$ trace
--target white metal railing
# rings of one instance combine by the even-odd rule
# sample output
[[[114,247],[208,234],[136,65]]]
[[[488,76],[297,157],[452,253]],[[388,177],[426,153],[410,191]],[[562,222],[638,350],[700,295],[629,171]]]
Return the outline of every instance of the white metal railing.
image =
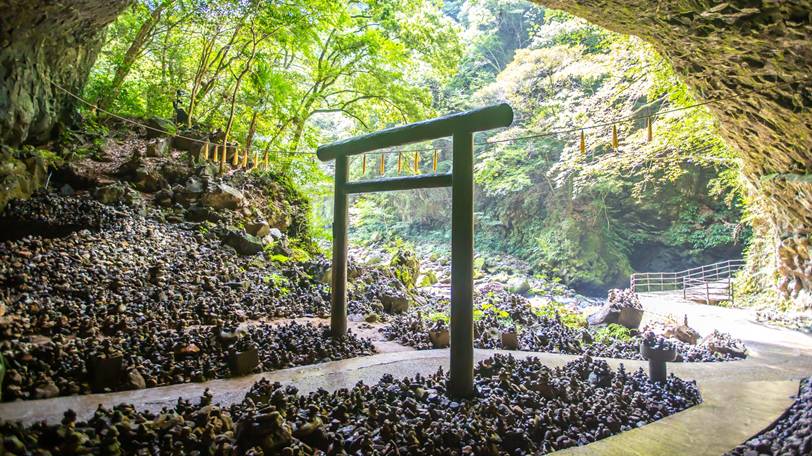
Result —
[[[630,288],[636,292],[646,292],[683,291],[683,299],[700,300],[709,303],[724,300],[733,301],[732,281],[734,274],[742,268],[745,263],[743,259],[735,259],[675,272],[645,272],[632,274],[630,278]]]

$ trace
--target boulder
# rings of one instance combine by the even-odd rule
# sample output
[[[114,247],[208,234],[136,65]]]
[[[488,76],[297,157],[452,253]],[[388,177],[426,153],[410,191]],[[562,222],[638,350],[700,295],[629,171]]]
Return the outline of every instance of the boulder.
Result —
[[[185,215],[187,221],[200,223],[198,222],[210,221],[215,222],[219,219],[219,215],[214,212],[209,208],[197,205],[192,205],[186,210]]]
[[[245,199],[242,193],[238,190],[223,183],[216,185],[214,189],[203,194],[200,199],[202,205],[216,209],[238,209],[244,205]]]
[[[175,134],[176,130],[175,124],[170,120],[157,117],[153,117],[147,120],[146,124],[148,128],[146,133],[148,138],[161,138],[170,136]]]
[[[637,329],[641,323],[644,312],[637,296],[633,290],[628,289],[624,290],[616,289],[609,290],[607,303],[596,312],[589,316],[587,320],[590,325],[597,325],[613,323],[619,324],[630,329]]]
[[[271,228],[269,232],[269,234],[275,241],[283,238],[283,233],[277,228]]]
[[[207,137],[198,133],[192,132],[184,132],[179,136],[174,136],[172,139],[172,147],[184,151],[192,153],[198,153],[207,140]]]
[[[403,293],[389,289],[391,290],[386,290],[380,293],[379,298],[386,312],[396,314],[403,313],[409,309],[409,298]]]
[[[687,320],[687,314],[684,319],[684,323],[681,325],[669,325],[663,332],[663,336],[676,339],[687,344],[696,345],[701,335],[694,329],[689,326]]]
[[[531,286],[527,278],[519,277],[513,277],[508,281],[507,286],[509,292],[523,295],[529,292],[531,288]]]
[[[269,234],[271,229],[269,224],[264,221],[259,221],[255,223],[246,224],[245,228],[248,233],[259,238],[263,238]]]
[[[137,369],[130,369],[127,373],[126,387],[129,389],[142,389],[146,388],[146,383],[144,378],[141,374]]]
[[[168,207],[172,205],[174,198],[174,194],[173,190],[169,188],[166,188],[159,191],[155,194],[155,202],[160,206],[164,207]]]
[[[138,190],[149,193],[155,192],[161,189],[169,187],[169,185],[165,178],[156,170],[145,167],[140,167],[135,170],[133,179],[133,183]]]
[[[116,182],[111,184],[96,188],[92,193],[95,199],[103,204],[109,205],[118,203],[125,202],[128,189],[125,185],[119,182]]]
[[[250,374],[259,364],[258,348],[251,348],[242,352],[236,352],[228,354],[226,360],[232,375],[236,377]]]
[[[501,333],[501,345],[502,349],[509,350],[519,350],[519,343],[518,334],[514,331],[507,331]]]
[[[450,346],[450,334],[448,329],[439,329],[435,330],[429,330],[429,338],[434,348],[444,348]]]
[[[192,176],[186,182],[184,187],[185,191],[191,194],[200,194],[204,192],[205,186],[202,180],[198,177]]]
[[[228,230],[223,239],[223,243],[233,248],[239,255],[253,255],[261,252],[264,246],[263,242],[258,238],[247,233],[234,230]]]
[[[55,181],[64,183],[71,186],[72,188],[81,190],[88,189],[98,186],[98,177],[92,173],[87,171],[76,162],[68,162],[63,165],[54,171],[52,178]]]
[[[186,191],[185,187],[178,185],[176,185],[172,188],[174,196],[174,202],[179,204],[184,207],[187,207],[196,202],[198,198],[197,194],[190,193]]]
[[[617,323],[627,328],[632,329],[638,329],[642,320],[644,313],[643,309],[638,309],[631,307],[623,307],[620,312],[618,316]]]
[[[163,157],[169,155],[170,149],[170,142],[168,138],[160,138],[155,141],[151,143],[147,144],[146,151],[146,156],[149,157],[158,158]]]

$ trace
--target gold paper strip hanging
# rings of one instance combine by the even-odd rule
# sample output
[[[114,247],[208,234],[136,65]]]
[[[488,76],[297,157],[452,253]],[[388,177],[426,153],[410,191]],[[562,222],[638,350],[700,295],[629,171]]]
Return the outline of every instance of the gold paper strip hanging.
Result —
[[[220,155],[220,159],[219,174],[223,174],[224,172],[227,159],[227,143],[224,141]]]
[[[243,152],[242,163],[242,167],[244,168],[248,168],[249,159],[250,151],[246,149]]]
[[[258,167],[259,160],[258,156],[259,154],[258,150],[257,152],[254,152],[251,156],[252,160],[252,164],[251,169],[254,170]]]
[[[382,152],[380,156],[379,172],[382,177],[385,173],[385,154]]]
[[[617,126],[613,124],[612,129],[612,146],[615,151],[617,151],[619,147],[618,134]]]
[[[206,142],[203,147],[202,150],[202,161],[204,162],[208,161],[209,157],[209,144],[210,143]]]
[[[269,151],[266,147],[266,149],[264,152],[264,156],[263,160],[265,169],[267,169],[269,165]]]
[[[232,161],[232,165],[234,166],[238,166],[240,162],[239,161],[239,148],[236,146],[235,145]]]
[[[647,142],[652,142],[653,138],[653,127],[652,122],[653,124],[651,117],[647,117]]]
[[[580,135],[580,148],[579,146],[581,156],[586,156],[586,151],[585,134],[583,130],[581,130]]]
[[[398,175],[400,175],[402,171],[402,154],[400,151],[398,154],[397,171]]]
[[[436,175],[437,170],[438,160],[438,152],[439,151],[435,150],[433,156],[433,171]]]
[[[414,173],[415,175],[419,174],[419,153],[415,150],[413,162]]]
[[[213,160],[215,163],[219,162],[219,147],[216,143],[215,145],[213,155]]]
[[[367,156],[365,153],[362,158],[362,176],[365,176],[366,174],[367,160]]]

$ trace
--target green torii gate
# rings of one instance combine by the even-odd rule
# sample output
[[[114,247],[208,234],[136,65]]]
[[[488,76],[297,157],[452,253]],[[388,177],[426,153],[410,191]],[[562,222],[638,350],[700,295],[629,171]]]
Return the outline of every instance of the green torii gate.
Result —
[[[331,330],[332,337],[344,336],[347,331],[346,281],[347,265],[348,195],[362,193],[423,188],[452,187],[452,242],[450,344],[450,378],[448,386],[449,394],[456,397],[468,397],[474,393],[473,372],[474,365],[473,346],[473,247],[474,242],[473,219],[473,133],[509,126],[513,120],[513,109],[504,103],[483,108],[389,129],[321,146],[317,151],[318,158],[323,161],[335,160],[335,188],[333,234]],[[440,138],[449,136],[453,138],[453,165],[451,174],[401,177],[349,182],[349,156],[381,149]]]

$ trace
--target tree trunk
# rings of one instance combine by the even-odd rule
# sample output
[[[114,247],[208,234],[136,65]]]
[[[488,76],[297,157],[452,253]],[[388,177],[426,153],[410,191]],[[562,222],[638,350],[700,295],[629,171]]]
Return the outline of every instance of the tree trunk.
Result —
[[[258,116],[257,111],[253,111],[252,117],[246,139],[245,144],[246,151],[250,153],[252,145],[256,130],[256,124]]]
[[[76,94],[81,93],[91,68],[103,43],[104,29],[129,4],[131,0],[73,0],[69,2],[54,2],[42,0],[3,0],[0,5],[3,12],[0,18],[0,142],[15,145],[26,143],[43,143],[54,137],[57,124],[69,121],[77,101],[51,84],[57,84]]]
[[[140,27],[134,39],[126,52],[122,61],[116,68],[110,91],[105,95],[99,103],[99,107],[106,110],[118,96],[124,81],[129,73],[134,63],[141,54],[144,47],[152,38],[152,31],[159,22],[164,9],[172,2],[162,2],[151,13],[149,17]]]

